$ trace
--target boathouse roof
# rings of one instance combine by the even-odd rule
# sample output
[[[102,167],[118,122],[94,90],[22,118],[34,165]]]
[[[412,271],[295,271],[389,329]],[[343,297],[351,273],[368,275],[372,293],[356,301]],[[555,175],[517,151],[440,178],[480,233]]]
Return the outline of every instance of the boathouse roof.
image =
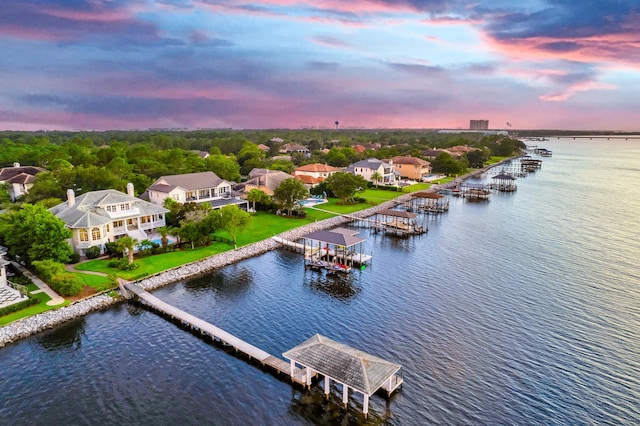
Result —
[[[378,210],[377,214],[388,216],[398,217],[403,218],[413,218],[417,217],[417,214],[415,213],[403,211],[394,210],[390,209],[384,209],[379,211]]]
[[[514,178],[513,176],[503,173],[496,175],[491,179],[502,180],[515,180],[515,176]]]
[[[414,194],[413,195],[413,196],[418,198],[435,199],[439,199],[444,197],[443,195],[433,192],[426,192],[422,191],[424,192],[418,192]]]
[[[386,381],[400,370],[402,366],[387,361],[349,346],[342,344],[317,334],[283,354],[284,357],[316,371],[369,396],[375,393]]]
[[[342,231],[330,231],[322,230],[313,232],[306,235],[302,238],[315,240],[335,245],[349,247],[353,246],[366,240],[365,239],[352,235],[352,231],[344,228],[337,228]],[[350,233],[344,232],[345,231],[350,231]]]

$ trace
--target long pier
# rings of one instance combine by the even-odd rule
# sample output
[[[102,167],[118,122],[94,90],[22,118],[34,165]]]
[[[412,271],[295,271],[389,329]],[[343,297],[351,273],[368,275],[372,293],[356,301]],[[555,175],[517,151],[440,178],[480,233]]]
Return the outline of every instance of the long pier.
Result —
[[[304,386],[307,384],[305,378],[306,372],[296,367],[292,369],[290,363],[266,352],[219,328],[214,325],[196,317],[165,302],[143,289],[133,283],[126,283],[123,287],[127,291],[133,294],[143,304],[149,308],[180,323],[184,326],[189,327],[192,331],[197,332],[202,336],[206,336],[217,342],[233,347],[237,353],[241,353],[247,356],[260,362],[263,367],[268,367],[278,374],[283,374],[291,379],[292,382]]]

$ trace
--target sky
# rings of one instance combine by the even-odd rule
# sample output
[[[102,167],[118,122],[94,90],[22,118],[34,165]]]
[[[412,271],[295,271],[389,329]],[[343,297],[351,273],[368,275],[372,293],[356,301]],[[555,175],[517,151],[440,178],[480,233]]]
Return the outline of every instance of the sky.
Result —
[[[91,130],[173,128],[195,129],[206,128],[263,129],[335,128],[336,120],[341,128],[468,128],[470,119],[487,119],[491,129],[640,130],[640,0],[403,0],[303,1],[299,0],[3,0],[0,9],[0,130]]]

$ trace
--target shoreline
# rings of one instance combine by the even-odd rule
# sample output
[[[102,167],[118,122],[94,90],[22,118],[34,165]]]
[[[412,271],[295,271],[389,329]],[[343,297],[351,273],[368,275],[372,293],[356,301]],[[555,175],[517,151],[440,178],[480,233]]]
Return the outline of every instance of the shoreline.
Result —
[[[101,293],[60,308],[48,311],[10,323],[0,328],[0,348],[12,343],[95,311],[105,309],[123,301],[122,297],[115,298],[105,293]],[[194,278],[245,259],[260,255],[268,251],[278,248],[283,245],[269,238],[248,245],[170,269],[136,281],[137,285],[146,290],[153,290],[180,281]],[[305,225],[274,235],[287,240],[294,241],[311,232],[336,227],[354,220],[371,216],[380,210],[394,207],[412,198],[412,193],[407,193],[375,206],[346,215],[340,215]],[[436,192],[443,189],[449,189],[519,156],[515,156],[470,172],[448,183],[440,185],[434,185],[427,189],[415,192]]]

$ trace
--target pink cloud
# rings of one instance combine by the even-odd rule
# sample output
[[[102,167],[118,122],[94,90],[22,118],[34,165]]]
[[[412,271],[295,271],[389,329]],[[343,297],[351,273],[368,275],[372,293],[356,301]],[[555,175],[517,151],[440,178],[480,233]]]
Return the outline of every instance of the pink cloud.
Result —
[[[545,94],[538,98],[544,101],[563,101],[571,97],[579,92],[584,92],[594,90],[611,90],[616,89],[616,86],[610,84],[597,82],[598,81],[585,81],[587,82],[582,82],[571,85],[560,92]]]

